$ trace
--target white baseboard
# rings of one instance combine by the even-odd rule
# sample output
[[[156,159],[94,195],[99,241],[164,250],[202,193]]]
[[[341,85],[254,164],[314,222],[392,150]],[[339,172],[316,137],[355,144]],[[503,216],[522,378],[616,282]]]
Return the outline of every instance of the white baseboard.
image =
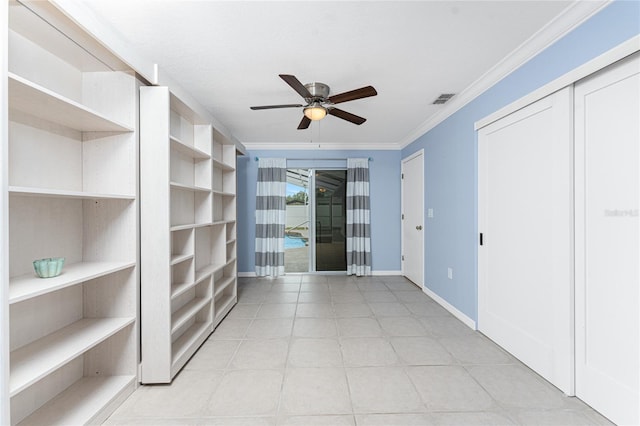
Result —
[[[390,271],[372,271],[372,276],[402,276],[402,271],[398,270],[396,271],[392,270]]]
[[[477,331],[476,322],[460,311],[452,305],[432,291],[425,286],[423,286],[423,292],[430,297],[444,308],[470,328]]]
[[[256,273],[254,272],[238,272],[237,274],[239,278],[246,277],[256,277]]]

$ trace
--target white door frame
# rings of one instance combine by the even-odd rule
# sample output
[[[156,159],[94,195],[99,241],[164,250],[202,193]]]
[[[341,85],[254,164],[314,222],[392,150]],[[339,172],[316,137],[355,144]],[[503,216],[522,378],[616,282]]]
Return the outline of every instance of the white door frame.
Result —
[[[308,192],[309,220],[308,233],[309,237],[308,242],[309,246],[308,255],[308,270],[305,274],[316,274],[316,227],[315,223],[316,219],[315,202],[315,169],[311,168],[308,168]]]
[[[402,256],[404,256],[405,250],[405,233],[406,227],[404,217],[405,189],[404,171],[405,163],[418,157],[421,157],[422,169],[422,174],[419,183],[424,195],[424,149],[422,149],[402,159],[401,166],[401,208],[402,212],[401,227],[402,245],[401,243],[402,252]],[[425,243],[424,231],[425,225],[424,217],[425,207],[425,200],[423,194],[423,201],[420,209],[421,221],[423,228],[423,232],[421,232],[422,242],[422,251],[423,255],[421,259],[422,279],[422,283],[414,283],[422,289],[424,288],[425,267],[424,263]],[[405,275],[405,265],[404,260],[401,260],[402,270],[403,277]]]

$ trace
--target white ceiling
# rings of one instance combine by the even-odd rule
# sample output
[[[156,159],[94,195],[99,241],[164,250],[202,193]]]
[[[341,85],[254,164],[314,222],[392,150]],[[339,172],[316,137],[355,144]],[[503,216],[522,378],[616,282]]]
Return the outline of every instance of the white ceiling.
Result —
[[[558,16],[567,16],[576,3],[571,1],[365,1],[348,2],[302,1],[275,2],[269,1],[83,0],[84,4],[123,37],[131,47],[157,64],[205,107],[241,142],[250,149],[269,146],[298,148],[323,146],[376,149],[400,148],[416,138],[451,105],[437,106],[431,104],[440,93],[457,93],[450,104],[461,106],[480,82],[496,70],[497,64],[521,50]],[[358,126],[332,116],[313,123],[308,130],[296,130],[302,115],[302,109],[250,110],[253,105],[303,103],[303,99],[277,75],[294,74],[302,83],[321,82],[330,85],[332,94],[372,85],[378,90],[378,96],[340,104],[339,108],[367,118],[367,122]]]

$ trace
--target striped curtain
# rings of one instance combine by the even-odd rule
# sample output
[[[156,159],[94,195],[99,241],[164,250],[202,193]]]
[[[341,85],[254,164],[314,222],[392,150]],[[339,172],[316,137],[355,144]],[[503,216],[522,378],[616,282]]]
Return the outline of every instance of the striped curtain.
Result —
[[[255,253],[256,275],[277,277],[284,274],[284,243],[286,212],[286,158],[259,158],[258,169],[256,200],[256,236]]]
[[[347,264],[347,275],[367,276],[371,274],[370,216],[369,177],[368,159],[347,159],[347,250],[346,254]]]

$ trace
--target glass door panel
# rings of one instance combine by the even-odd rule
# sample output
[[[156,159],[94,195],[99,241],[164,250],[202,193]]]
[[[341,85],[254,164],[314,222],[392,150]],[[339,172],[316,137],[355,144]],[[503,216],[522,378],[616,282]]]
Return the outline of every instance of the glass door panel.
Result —
[[[346,271],[346,188],[346,170],[315,170],[315,257],[316,271]]]
[[[309,237],[310,225],[309,190],[309,181],[310,171],[307,169],[287,169],[286,206],[285,247],[285,273],[304,273],[310,271],[309,260]]]

